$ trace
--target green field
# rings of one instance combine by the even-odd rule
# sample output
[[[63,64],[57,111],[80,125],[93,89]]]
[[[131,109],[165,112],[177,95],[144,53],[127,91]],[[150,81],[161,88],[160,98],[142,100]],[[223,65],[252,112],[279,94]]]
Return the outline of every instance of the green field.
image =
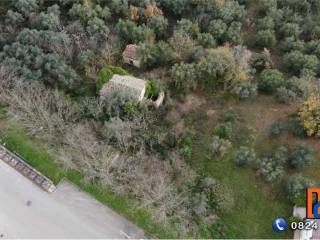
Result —
[[[292,210],[291,204],[286,200],[285,196],[280,189],[272,190],[267,187],[255,177],[254,170],[238,168],[234,163],[231,155],[222,159],[209,159],[203,152],[203,147],[210,143],[203,140],[194,146],[195,155],[194,153],[192,164],[194,168],[199,169],[204,174],[219,180],[224,183],[232,189],[235,195],[236,202],[236,206],[231,213],[221,217],[221,221],[226,227],[225,232],[221,234],[221,237],[234,238],[290,238],[291,233],[281,234],[274,233],[272,227],[272,223],[275,218],[280,216],[289,217]]]
[[[256,137],[253,143],[256,149],[259,153],[263,153],[267,150],[271,149],[278,144],[265,136],[265,129],[270,121],[266,116],[273,109],[281,109],[281,105],[276,104],[272,98],[262,96],[257,99],[255,103],[237,103],[230,100],[225,101],[222,97],[208,99],[203,106],[193,110],[186,120],[189,129],[193,129],[196,136],[192,148],[193,154],[190,163],[193,168],[201,175],[210,176],[220,181],[232,189],[235,196],[236,206],[229,214],[223,214],[219,222],[223,226],[223,230],[218,230],[213,227],[213,235],[222,238],[291,238],[293,233],[287,232],[284,234],[275,233],[272,228],[272,223],[275,218],[281,216],[287,218],[291,216],[293,207],[285,196],[285,183],[268,184],[256,173],[258,173],[254,166],[245,168],[238,168],[233,161],[233,150],[222,159],[214,159],[208,155],[207,146],[209,146],[215,124],[220,113],[230,108],[235,110],[240,116],[238,127],[237,140],[234,145],[235,150],[237,146],[244,145],[246,138],[254,133]],[[206,111],[214,109],[216,114],[211,118],[206,116]],[[279,115],[279,111],[275,111],[273,115],[269,117],[276,119]],[[265,121],[259,121],[260,116]],[[250,133],[246,127],[250,126]],[[204,234],[211,234],[207,232]]]

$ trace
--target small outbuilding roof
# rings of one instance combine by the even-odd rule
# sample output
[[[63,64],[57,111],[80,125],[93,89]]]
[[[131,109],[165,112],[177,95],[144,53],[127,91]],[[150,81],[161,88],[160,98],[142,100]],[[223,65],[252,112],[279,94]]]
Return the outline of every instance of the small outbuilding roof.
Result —
[[[123,57],[133,59],[138,60],[137,51],[137,45],[131,44],[129,45],[127,45],[123,53]]]
[[[110,80],[110,81],[103,86],[100,92],[100,94],[102,97],[107,95],[111,92],[116,90],[120,91],[124,91],[130,95],[133,98],[138,101],[142,100],[144,96],[146,88],[146,82],[145,80],[126,75],[124,76],[115,74]]]

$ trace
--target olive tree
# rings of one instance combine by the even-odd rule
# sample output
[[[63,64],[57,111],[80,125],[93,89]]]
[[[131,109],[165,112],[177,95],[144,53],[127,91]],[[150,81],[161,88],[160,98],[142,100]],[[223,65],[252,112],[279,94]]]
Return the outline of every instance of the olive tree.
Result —
[[[236,162],[237,166],[242,167],[247,165],[255,161],[256,159],[256,154],[254,150],[248,147],[242,146],[236,151],[235,156],[235,164]]]
[[[289,200],[294,203],[297,203],[298,200],[305,197],[306,188],[315,186],[315,184],[312,180],[301,175],[292,175],[294,176],[290,176],[287,183],[287,192]]]
[[[168,26],[168,21],[165,17],[161,15],[158,15],[152,18],[148,21],[147,26],[154,31],[157,37],[157,38],[161,38],[165,36]]]
[[[120,38],[123,42],[125,44],[133,43],[137,44],[141,42],[153,42],[154,38],[154,33],[150,28],[145,25],[138,26],[133,22],[129,20],[124,20],[120,19],[116,26],[116,30]]]
[[[15,6],[18,11],[19,12],[25,15],[27,15],[31,13],[32,12],[36,11],[39,7],[37,3],[37,0],[18,0],[17,2],[16,0]]]
[[[261,30],[257,32],[255,36],[255,46],[259,47],[260,48],[264,48],[273,49],[277,42],[275,35],[275,33],[271,30]]]
[[[289,164],[294,168],[301,169],[305,167],[310,166],[314,159],[314,156],[313,149],[305,145],[298,145],[296,146],[295,146],[291,153],[289,157]]]
[[[267,93],[274,93],[276,90],[278,88],[284,84],[284,79],[283,74],[279,71],[275,69],[266,69],[261,72],[259,82],[258,81],[259,90],[263,91]]]
[[[171,77],[172,75],[174,85],[177,89],[179,91],[183,93],[187,93],[191,90],[195,89],[197,85],[197,74],[196,67],[194,64],[190,64],[180,63],[181,64],[176,64],[172,67],[171,72]]]
[[[316,74],[319,68],[319,62],[318,58],[314,55],[306,55],[299,51],[293,51],[284,55],[284,65],[288,71],[289,71],[297,75],[302,74],[303,70],[307,70],[311,72],[313,75]]]

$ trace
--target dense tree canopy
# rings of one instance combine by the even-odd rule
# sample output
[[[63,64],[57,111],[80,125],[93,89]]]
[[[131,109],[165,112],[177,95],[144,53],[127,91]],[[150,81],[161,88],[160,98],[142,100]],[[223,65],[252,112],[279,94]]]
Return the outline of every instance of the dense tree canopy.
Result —
[[[294,145],[308,138],[320,137],[320,99],[319,95],[320,59],[320,3],[316,0],[125,0],[60,0],[54,1],[32,0],[11,0],[4,4],[0,3],[0,109],[4,101],[8,107],[8,114],[24,126],[31,135],[41,138],[62,165],[80,172],[87,181],[105,189],[111,189],[113,193],[135,199],[150,212],[152,220],[179,233],[176,237],[234,238],[240,231],[224,221],[221,216],[229,216],[231,209],[242,210],[243,203],[253,199],[234,192],[235,188],[215,171],[221,166],[229,171],[230,158],[243,169],[232,166],[233,175],[240,178],[250,171],[257,173],[249,175],[265,180],[272,193],[286,185],[290,201],[296,203],[305,188],[314,184],[308,178],[291,174],[313,165],[316,151],[306,145]],[[134,76],[145,80],[146,91],[142,102],[133,101],[127,92],[116,89],[102,98],[99,93],[115,74]],[[123,58],[126,47],[132,55],[129,60],[140,62],[139,68],[125,63]],[[165,97],[161,107],[155,104],[158,97]],[[209,177],[210,171],[214,171],[219,180]],[[285,146],[272,149],[280,144]]]

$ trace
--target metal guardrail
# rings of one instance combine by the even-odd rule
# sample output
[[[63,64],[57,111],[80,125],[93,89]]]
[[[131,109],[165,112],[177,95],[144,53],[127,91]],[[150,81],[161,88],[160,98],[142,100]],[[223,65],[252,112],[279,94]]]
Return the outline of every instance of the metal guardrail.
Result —
[[[50,193],[54,192],[56,188],[51,180],[50,180],[32,167],[16,154],[15,154],[4,147],[4,146],[0,145],[0,159],[16,170],[30,180],[35,184],[40,187],[44,190]]]

